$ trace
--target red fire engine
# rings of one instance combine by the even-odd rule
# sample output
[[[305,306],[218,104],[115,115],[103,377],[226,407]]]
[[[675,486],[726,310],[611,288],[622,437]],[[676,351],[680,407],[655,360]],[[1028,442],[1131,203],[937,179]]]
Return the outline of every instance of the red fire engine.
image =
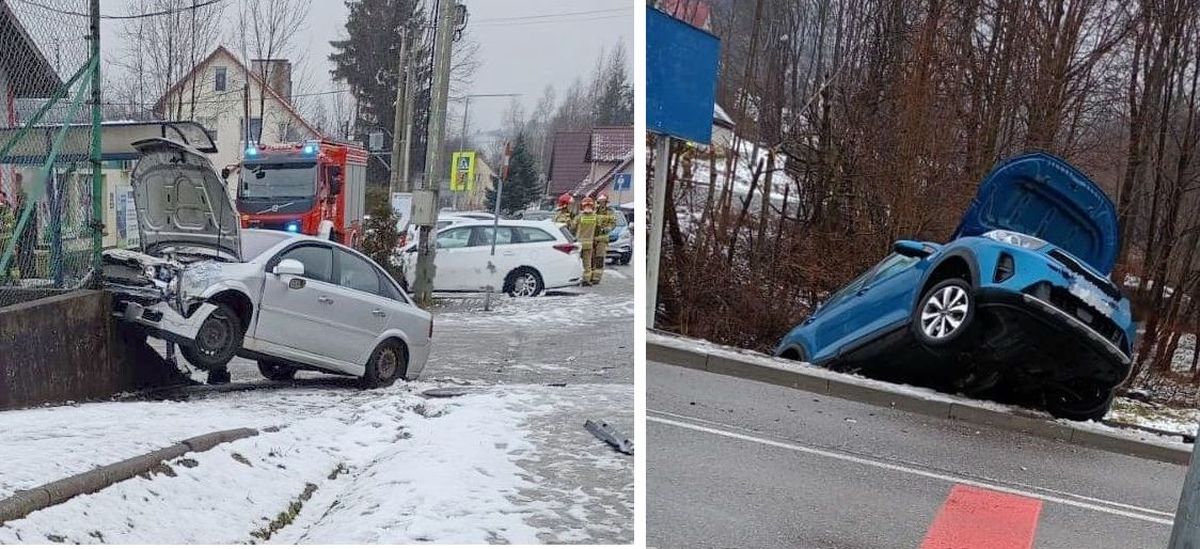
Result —
[[[243,228],[273,229],[325,237],[356,248],[361,237],[365,200],[367,153],[363,148],[355,144],[326,140],[312,140],[299,143],[248,147],[239,168],[237,206]]]

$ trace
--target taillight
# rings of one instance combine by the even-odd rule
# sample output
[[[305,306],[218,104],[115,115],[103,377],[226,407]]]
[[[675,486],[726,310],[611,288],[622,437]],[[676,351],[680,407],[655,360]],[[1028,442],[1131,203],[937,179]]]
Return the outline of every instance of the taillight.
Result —
[[[569,254],[576,250],[578,246],[574,243],[567,243],[563,244],[557,244],[553,245],[553,248],[559,251],[564,253]]]

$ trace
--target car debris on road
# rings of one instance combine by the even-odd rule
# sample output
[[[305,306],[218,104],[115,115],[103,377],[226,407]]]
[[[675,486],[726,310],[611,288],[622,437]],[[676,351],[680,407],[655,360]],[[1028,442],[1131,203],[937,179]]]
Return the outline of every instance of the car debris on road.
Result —
[[[633,455],[634,450],[632,441],[623,437],[612,427],[607,423],[597,423],[591,420],[587,420],[584,425],[587,430],[595,436],[608,444],[618,451],[628,455]]]

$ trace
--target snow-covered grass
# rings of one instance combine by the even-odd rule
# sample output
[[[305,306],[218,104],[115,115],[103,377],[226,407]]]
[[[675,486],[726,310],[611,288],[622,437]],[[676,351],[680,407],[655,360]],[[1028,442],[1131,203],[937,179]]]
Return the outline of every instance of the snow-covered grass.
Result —
[[[737,154],[733,180],[733,193],[739,197],[747,196],[759,162],[763,163],[763,173],[760,177],[756,191],[756,196],[761,197],[761,193],[766,182],[768,165],[768,153],[766,148],[760,145],[756,152],[754,143],[740,139]],[[786,188],[793,187],[794,181],[784,169],[786,162],[786,155],[776,153],[774,170],[771,174],[771,202],[782,202]],[[707,185],[710,179],[709,165],[706,154],[699,154],[693,163],[693,180],[702,185]],[[716,180],[718,188],[724,187],[729,181],[725,159],[733,150],[725,150],[715,161]]]
[[[4,461],[3,495],[215,429],[243,426],[283,428],[179,458],[151,478],[134,478],[0,526],[0,543],[259,543],[265,541],[288,543],[533,543],[548,538],[631,540],[631,529],[609,515],[597,523],[618,533],[598,538],[595,528],[563,528],[561,498],[531,498],[551,484],[537,468],[541,461],[563,457],[544,449],[544,433],[532,431],[530,426],[586,398],[578,392],[540,386],[516,386],[472,389],[471,394],[453,399],[427,399],[418,393],[430,385],[419,383],[372,391],[287,389],[222,394],[187,402],[89,404],[0,414],[7,428],[0,432],[0,459]],[[632,484],[632,460],[615,457],[587,433],[574,433],[575,459],[561,461],[562,475],[627,474]],[[584,492],[588,487],[574,486],[573,504],[603,514],[614,500],[610,495]],[[627,387],[613,385],[606,394],[614,409],[631,409],[633,396]],[[632,506],[632,486],[628,487],[628,507],[615,515],[625,517]]]
[[[1114,400],[1113,406],[1106,420],[1172,433],[1183,433],[1195,435],[1200,417],[1200,410],[1179,408],[1142,402],[1137,400],[1120,397]]]

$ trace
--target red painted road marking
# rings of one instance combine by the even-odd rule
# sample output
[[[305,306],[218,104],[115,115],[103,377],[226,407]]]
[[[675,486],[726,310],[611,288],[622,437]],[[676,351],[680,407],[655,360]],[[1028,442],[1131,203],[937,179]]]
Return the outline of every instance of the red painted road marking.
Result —
[[[1042,504],[1041,500],[963,485],[955,485],[932,523],[920,549],[1031,549]]]

